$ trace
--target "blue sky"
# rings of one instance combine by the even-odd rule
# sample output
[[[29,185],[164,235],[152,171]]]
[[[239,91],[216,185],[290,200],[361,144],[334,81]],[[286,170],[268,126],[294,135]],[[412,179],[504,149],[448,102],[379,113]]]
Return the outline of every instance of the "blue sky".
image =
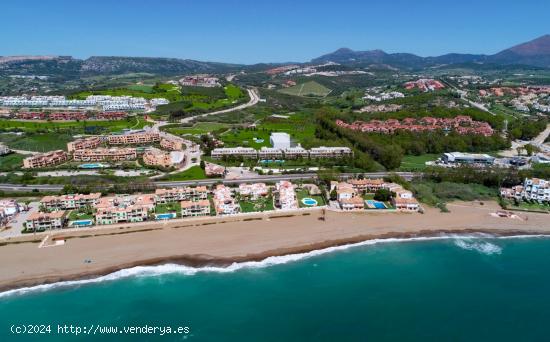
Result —
[[[357,50],[382,49],[388,52],[411,52],[425,57],[452,52],[492,54],[510,46],[550,33],[550,0],[524,0],[520,1],[500,0],[453,0],[385,0],[291,1],[287,0],[267,1],[234,0],[212,1],[164,0],[150,1],[138,0],[86,1],[38,0],[14,1],[2,1],[2,18],[0,22],[0,55],[41,54],[68,55],[83,58],[94,55],[139,56],[158,56],[241,63],[305,61],[341,47],[347,47]]]

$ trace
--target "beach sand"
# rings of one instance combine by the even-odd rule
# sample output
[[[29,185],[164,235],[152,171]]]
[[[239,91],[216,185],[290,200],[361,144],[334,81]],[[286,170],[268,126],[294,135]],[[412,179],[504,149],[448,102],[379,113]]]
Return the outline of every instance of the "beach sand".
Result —
[[[483,205],[478,202],[448,204],[451,213],[441,213],[438,209],[428,208],[424,214],[398,213],[349,212],[345,213],[318,210],[290,213],[261,214],[254,216],[223,218],[204,218],[163,223],[150,223],[74,231],[62,231],[52,232],[46,245],[52,245],[52,240],[61,238],[65,239],[64,245],[42,248],[37,248],[45,235],[28,235],[21,239],[11,240],[0,247],[1,272],[0,277],[0,290],[78,279],[95,277],[138,265],[154,265],[166,263],[179,263],[193,266],[216,265],[227,265],[233,262],[260,260],[270,256],[291,254],[378,238],[436,236],[445,233],[469,233],[480,232],[502,235],[550,234],[550,214],[518,213],[522,219],[501,218],[490,215],[500,209],[495,202],[487,202]]]

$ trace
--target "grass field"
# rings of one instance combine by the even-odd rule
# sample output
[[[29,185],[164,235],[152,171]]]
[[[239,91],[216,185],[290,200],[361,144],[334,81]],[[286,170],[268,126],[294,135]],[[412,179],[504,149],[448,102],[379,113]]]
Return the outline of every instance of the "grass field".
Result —
[[[279,92],[290,95],[306,97],[324,97],[328,95],[332,90],[314,81],[310,81],[287,88],[279,90]]]
[[[230,126],[222,123],[212,122],[200,122],[190,127],[172,127],[165,130],[173,134],[182,135],[188,134],[195,135],[205,134],[211,132],[219,130],[224,128],[228,128]]]
[[[241,211],[245,213],[250,212],[261,212],[265,211],[274,210],[273,201],[273,197],[269,195],[270,196],[263,197],[257,200],[251,201],[253,200],[243,200],[239,201],[240,207],[241,207]]]
[[[252,147],[258,149],[264,146],[271,146],[269,139],[271,132],[284,132],[289,133],[294,141],[307,145],[308,141],[314,139],[315,133],[315,126],[312,119],[306,114],[294,114],[287,119],[273,118],[269,117],[265,119],[255,128],[235,128],[226,132],[220,136],[226,147],[245,146]],[[256,142],[254,138],[264,140],[260,142]]]
[[[74,121],[68,122],[44,122],[22,121],[0,119],[0,129],[19,129],[28,132],[32,132],[42,130],[56,131],[67,130],[84,133],[89,130],[101,130],[111,132],[119,131],[126,128],[139,129],[144,127],[148,123],[140,117],[132,117],[127,120],[109,121],[82,121],[78,122]]]
[[[13,153],[10,154],[2,156],[0,156],[0,171],[14,171],[18,170],[22,167],[23,161],[25,157],[24,155]]]
[[[297,197],[299,205],[300,208],[304,208],[311,207],[306,205],[302,203],[302,199],[305,198],[312,198],[317,201],[317,206],[323,206],[326,204],[322,196],[320,195],[310,195],[308,191],[305,189],[298,189],[296,192]]]
[[[68,142],[74,140],[73,135],[57,133],[30,133],[22,135],[4,134],[0,135],[0,142],[2,142],[10,148],[15,150],[19,150],[41,152],[45,152],[55,150],[66,150],[66,146]]]
[[[163,178],[162,179],[162,180],[173,181],[177,181],[196,180],[203,179],[207,178],[205,173],[203,169],[198,166],[193,166],[187,170],[179,173],[169,175]]]
[[[426,165],[425,163],[429,161],[433,161],[439,158],[441,154],[423,154],[425,155],[415,156],[407,155],[403,157],[401,164],[399,168],[400,171],[421,171],[425,169]]]

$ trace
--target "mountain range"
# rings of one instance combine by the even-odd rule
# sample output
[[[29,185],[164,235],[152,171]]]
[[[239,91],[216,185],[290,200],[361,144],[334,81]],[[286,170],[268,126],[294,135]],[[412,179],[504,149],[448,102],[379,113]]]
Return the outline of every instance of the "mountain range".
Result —
[[[246,65],[197,61],[188,59],[143,57],[94,56],[86,59],[78,59],[68,56],[0,56],[0,76],[19,75],[45,75],[63,79],[102,75],[112,75],[130,73],[148,73],[160,75],[177,75],[195,73],[226,73],[244,70],[252,72],[264,70],[283,63]],[[360,66],[376,64],[387,65],[397,68],[411,70],[458,64],[475,64],[490,67],[499,67],[513,65],[522,65],[534,67],[550,68],[550,35],[545,35],[529,42],[517,45],[493,55],[451,53],[435,57],[423,57],[408,53],[387,53],[381,50],[359,51],[343,48],[311,60],[308,64],[317,64],[331,61],[345,65]]]
[[[531,41],[511,47],[493,55],[473,54],[464,54],[452,53],[434,57],[421,57],[413,54],[405,53],[387,53],[381,50],[357,51],[346,48],[342,48],[330,53],[311,60],[311,62],[316,64],[330,61],[343,64],[385,64],[397,67],[406,68],[422,68],[453,64],[472,63],[477,63],[501,65],[523,65],[547,68],[550,68],[550,35],[545,35]]]

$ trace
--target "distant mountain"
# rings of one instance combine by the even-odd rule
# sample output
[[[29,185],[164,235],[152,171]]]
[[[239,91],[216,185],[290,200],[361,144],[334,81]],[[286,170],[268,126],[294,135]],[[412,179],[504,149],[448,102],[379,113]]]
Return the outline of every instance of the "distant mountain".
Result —
[[[54,77],[69,78],[87,76],[133,73],[141,72],[162,75],[175,75],[193,73],[224,73],[238,70],[243,67],[240,65],[209,62],[203,62],[186,59],[139,57],[112,57],[94,56],[84,60],[73,58],[69,56],[11,56],[9,57],[0,57],[0,75],[46,75]]]
[[[311,63],[324,63],[330,61],[343,64],[385,64],[403,68],[409,68],[413,69],[431,67],[449,64],[480,63],[488,63],[496,65],[494,66],[515,64],[550,68],[550,35],[546,35],[532,41],[515,46],[493,55],[482,55],[453,53],[434,57],[423,57],[412,54],[404,53],[394,53],[390,54],[381,50],[359,51],[355,51],[348,48],[342,48],[330,53],[311,60]]]

